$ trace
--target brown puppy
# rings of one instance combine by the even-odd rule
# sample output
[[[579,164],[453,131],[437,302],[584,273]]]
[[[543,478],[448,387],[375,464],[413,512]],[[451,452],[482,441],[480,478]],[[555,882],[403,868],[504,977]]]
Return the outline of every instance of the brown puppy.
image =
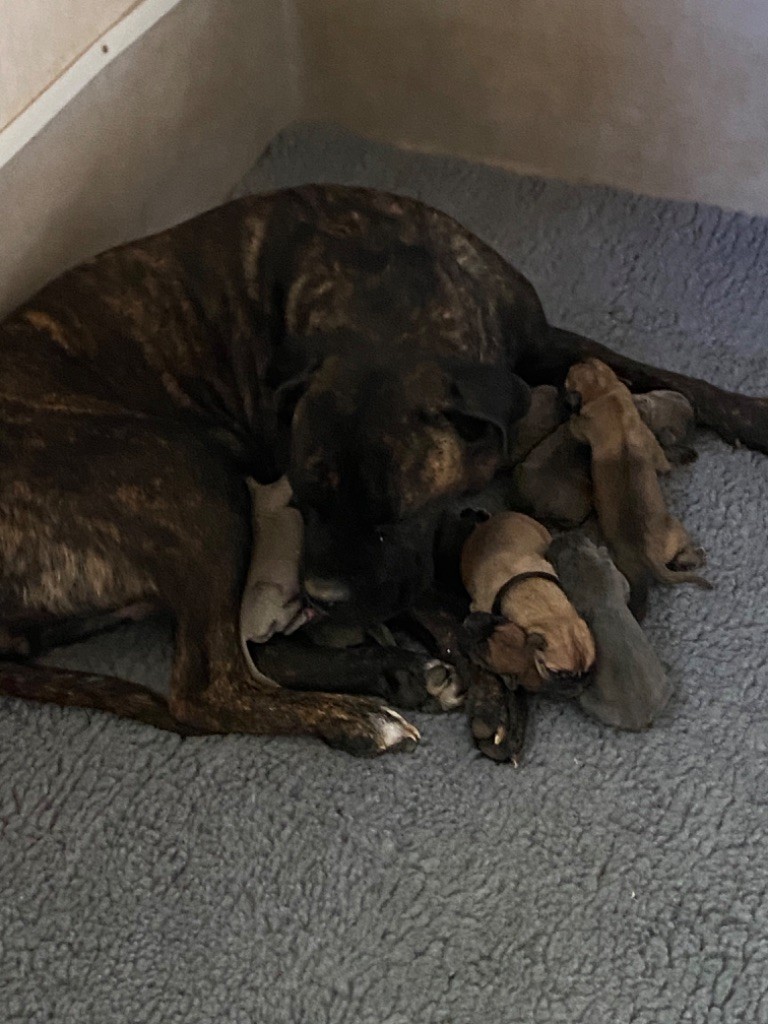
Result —
[[[532,390],[531,408],[519,425],[516,442],[511,453],[511,460],[518,463],[514,471],[514,507],[528,512],[540,520],[551,521],[566,527],[581,525],[593,509],[589,448],[575,439],[568,422],[562,423],[562,404],[554,388],[544,386]],[[689,442],[694,429],[694,412],[690,402],[681,394],[666,389],[631,396],[642,420],[655,436],[670,463],[692,462],[698,457]]]
[[[567,418],[567,410],[557,387],[551,385],[542,385],[531,389],[530,406],[527,413],[516,423],[509,454],[509,462],[514,464],[524,459]]]
[[[600,528],[613,553],[616,564],[629,581],[632,593],[630,607],[638,617],[645,613],[649,576],[663,583],[691,583],[709,589],[711,584],[692,570],[704,564],[704,551],[694,546],[681,522],[668,512],[658,480],[658,473],[669,471],[671,467],[660,445],[651,431],[643,422],[628,390],[608,366],[595,358],[572,366],[566,378],[566,390],[580,399],[580,412],[571,419],[571,429],[575,438],[591,446],[593,492]]]
[[[497,612],[507,621],[499,623],[485,644],[482,655],[487,665],[499,674],[517,676],[524,687],[533,691],[572,692],[575,681],[581,680],[591,669],[595,660],[594,641],[586,624],[577,613],[560,587],[553,566],[543,557],[552,537],[542,525],[520,513],[508,512],[497,515],[478,525],[465,544],[461,556],[461,577],[471,598],[471,612]],[[532,667],[525,667],[529,657]]]
[[[593,508],[588,449],[573,437],[568,423],[564,423],[536,445],[524,461],[516,467],[513,478],[521,505],[531,512],[536,518],[553,521],[564,526],[578,526],[585,520]]]

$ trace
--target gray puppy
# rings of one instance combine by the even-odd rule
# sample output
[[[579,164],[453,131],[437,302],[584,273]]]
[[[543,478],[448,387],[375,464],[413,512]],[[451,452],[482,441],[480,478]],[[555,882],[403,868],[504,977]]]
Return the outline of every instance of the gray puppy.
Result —
[[[600,720],[617,728],[637,731],[649,727],[658,713],[666,706],[672,692],[663,667],[640,626],[628,608],[629,588],[627,581],[615,566],[605,548],[599,548],[581,532],[570,532],[558,536],[549,547],[546,557],[554,566],[564,589],[571,602],[590,627],[596,642],[597,658],[593,681],[578,698],[583,709]]]
[[[690,444],[695,428],[695,416],[693,406],[684,395],[668,390],[657,390],[646,393],[633,395],[633,401],[643,421],[654,434],[664,450],[669,461],[673,463],[688,463],[697,459],[697,454]]]

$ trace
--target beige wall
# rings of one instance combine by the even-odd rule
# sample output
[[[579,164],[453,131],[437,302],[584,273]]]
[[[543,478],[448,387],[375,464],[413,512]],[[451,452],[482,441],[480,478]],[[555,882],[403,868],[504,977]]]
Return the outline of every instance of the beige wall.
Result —
[[[289,13],[281,0],[185,0],[92,81],[83,92],[0,172],[0,310],[7,310],[55,273],[108,246],[160,228],[222,201],[274,134],[298,114],[298,65]]]
[[[335,117],[347,126],[391,141],[483,159],[566,179],[611,184],[662,196],[702,200],[768,214],[768,4],[756,0],[501,0],[297,0],[306,65],[308,114]]]
[[[41,92],[79,55],[135,4],[138,0],[0,0],[0,129],[22,110]]]
[[[109,66],[0,172],[0,312],[59,270],[104,247],[161,227],[220,202],[274,133],[297,117],[328,116],[360,131],[402,144],[460,154],[567,179],[606,183],[658,195],[702,200],[768,214],[768,10],[762,0],[644,0],[431,0],[182,0],[176,8]],[[15,83],[2,102],[10,111],[79,45],[88,43],[130,0],[0,0],[0,49],[5,83]],[[54,20],[54,11],[78,12],[80,44]],[[40,55],[51,43],[50,63],[38,63]],[[50,19],[28,15],[31,9],[48,11]]]

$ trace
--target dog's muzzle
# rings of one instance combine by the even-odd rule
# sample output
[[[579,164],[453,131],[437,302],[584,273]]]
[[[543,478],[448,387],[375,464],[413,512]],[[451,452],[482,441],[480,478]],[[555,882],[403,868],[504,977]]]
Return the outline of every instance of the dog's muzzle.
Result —
[[[319,611],[331,612],[335,606],[351,601],[351,590],[342,581],[317,577],[309,577],[304,580],[303,589],[309,603]]]

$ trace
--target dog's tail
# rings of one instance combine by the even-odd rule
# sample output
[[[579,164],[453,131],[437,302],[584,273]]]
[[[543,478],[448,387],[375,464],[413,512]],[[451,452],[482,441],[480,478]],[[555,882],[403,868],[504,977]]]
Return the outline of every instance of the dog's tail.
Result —
[[[768,397],[752,397],[726,391],[700,379],[653,367],[617,353],[599,343],[575,333],[549,326],[546,338],[540,339],[525,352],[520,364],[520,373],[529,384],[561,383],[573,363],[592,357],[602,360],[635,391],[667,389],[682,393],[693,405],[697,424],[713,430],[729,443],[739,443],[768,455]]]
[[[19,662],[0,661],[0,695],[56,704],[63,707],[85,708],[108,712],[182,735],[204,735],[201,730],[194,729],[176,720],[171,713],[166,699],[148,688],[119,678]]]

